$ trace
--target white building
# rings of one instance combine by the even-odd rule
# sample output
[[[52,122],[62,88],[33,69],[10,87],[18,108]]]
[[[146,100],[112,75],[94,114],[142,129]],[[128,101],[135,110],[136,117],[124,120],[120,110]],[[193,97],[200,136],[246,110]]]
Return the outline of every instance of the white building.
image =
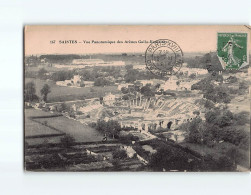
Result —
[[[57,81],[56,84],[60,86],[71,86],[80,87],[81,81],[81,76],[79,75],[74,75],[74,77],[70,80],[61,81]]]
[[[72,79],[70,80],[74,82],[72,83],[75,85],[80,85],[81,79],[80,75],[74,75]]]
[[[113,94],[111,94],[111,92],[108,94],[103,98],[104,102],[110,101],[114,101],[115,99],[115,95]]]

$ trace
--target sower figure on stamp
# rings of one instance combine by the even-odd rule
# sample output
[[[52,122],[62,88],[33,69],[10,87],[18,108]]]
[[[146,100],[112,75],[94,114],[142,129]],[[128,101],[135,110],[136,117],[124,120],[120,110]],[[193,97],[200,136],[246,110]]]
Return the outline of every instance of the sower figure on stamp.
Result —
[[[244,47],[242,47],[236,43],[236,42],[233,38],[233,36],[231,36],[231,38],[228,42],[223,48],[222,51],[229,53],[227,54],[228,60],[228,64],[238,64],[238,57],[237,59],[234,55],[233,47],[235,46],[241,49]]]

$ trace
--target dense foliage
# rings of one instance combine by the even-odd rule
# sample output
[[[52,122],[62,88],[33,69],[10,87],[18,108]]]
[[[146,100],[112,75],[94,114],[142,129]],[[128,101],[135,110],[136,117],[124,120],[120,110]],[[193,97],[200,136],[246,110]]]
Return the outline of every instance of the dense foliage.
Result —
[[[55,81],[63,81],[72,79],[74,75],[74,71],[60,71],[53,73],[51,79]]]
[[[47,97],[50,92],[51,92],[50,87],[48,84],[44,84],[43,88],[40,90],[41,95],[43,96],[43,99],[46,103],[47,101]]]
[[[189,143],[203,144],[207,145],[211,147],[216,143],[223,141],[228,142],[237,146],[240,146],[245,149],[248,148],[248,144],[249,136],[247,132],[239,127],[238,125],[242,124],[242,125],[248,122],[248,117],[245,113],[235,114],[235,115],[230,111],[226,109],[221,110],[217,109],[214,109],[207,112],[205,116],[206,121],[204,123],[200,118],[196,118],[182,126],[182,129],[187,132],[186,139]]]
[[[96,125],[96,129],[101,132],[105,135],[105,134],[113,138],[118,137],[118,135],[121,130],[121,128],[119,122],[114,120],[110,120],[106,122],[107,121],[102,120],[98,120]]]
[[[33,82],[29,82],[27,83],[26,83],[24,91],[24,101],[27,102],[38,101],[39,98],[38,97],[36,94],[35,84]]]

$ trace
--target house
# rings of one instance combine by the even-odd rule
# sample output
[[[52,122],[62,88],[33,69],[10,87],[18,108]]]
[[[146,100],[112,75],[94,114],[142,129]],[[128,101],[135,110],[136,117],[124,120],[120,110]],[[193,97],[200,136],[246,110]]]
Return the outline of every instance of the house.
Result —
[[[82,82],[81,76],[79,75],[74,75],[72,79],[70,80],[61,81],[57,81],[56,84],[60,86],[71,86],[80,87]]]
[[[115,99],[115,95],[113,94],[111,94],[111,91],[110,93],[106,95],[103,99],[104,102],[110,101],[114,101]]]
[[[70,80],[74,82],[71,82],[74,84],[72,85],[80,86],[81,80],[81,76],[79,75],[74,75],[74,77]]]
[[[31,55],[32,56],[26,57],[25,58],[25,65],[28,66],[37,66],[40,62],[39,57]]]
[[[133,69],[140,70],[146,70],[146,66],[144,65],[133,65]]]

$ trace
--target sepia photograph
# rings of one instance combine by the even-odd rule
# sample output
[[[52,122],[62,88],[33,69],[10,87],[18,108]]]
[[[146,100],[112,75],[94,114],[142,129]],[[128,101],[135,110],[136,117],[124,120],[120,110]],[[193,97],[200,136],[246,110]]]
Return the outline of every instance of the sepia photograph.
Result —
[[[24,128],[24,170],[38,172],[250,172],[250,73],[250,26],[237,25],[142,25],[28,25],[24,27],[23,98]]]

